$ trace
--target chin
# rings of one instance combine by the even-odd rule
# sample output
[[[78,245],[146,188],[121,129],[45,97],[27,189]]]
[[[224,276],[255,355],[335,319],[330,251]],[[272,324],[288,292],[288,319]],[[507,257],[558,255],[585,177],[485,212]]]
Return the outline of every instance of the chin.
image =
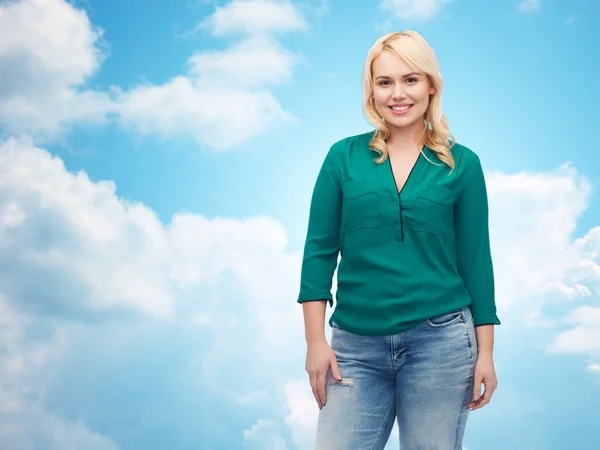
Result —
[[[385,121],[389,126],[393,126],[397,128],[407,128],[412,126],[419,121],[412,118],[405,120],[402,118],[393,117],[389,119],[386,118]]]

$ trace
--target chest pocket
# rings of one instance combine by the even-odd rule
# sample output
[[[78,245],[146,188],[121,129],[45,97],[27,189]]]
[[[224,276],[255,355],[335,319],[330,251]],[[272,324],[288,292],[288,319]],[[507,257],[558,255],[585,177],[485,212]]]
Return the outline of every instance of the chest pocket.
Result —
[[[426,190],[418,195],[415,202],[413,230],[419,232],[425,232],[440,236],[444,240],[449,239],[454,230],[453,223],[453,192],[443,187],[434,187]]]
[[[342,225],[348,232],[366,228],[376,228],[381,226],[380,209],[380,204],[378,194],[377,185],[375,181],[365,180],[352,180],[343,185]]]

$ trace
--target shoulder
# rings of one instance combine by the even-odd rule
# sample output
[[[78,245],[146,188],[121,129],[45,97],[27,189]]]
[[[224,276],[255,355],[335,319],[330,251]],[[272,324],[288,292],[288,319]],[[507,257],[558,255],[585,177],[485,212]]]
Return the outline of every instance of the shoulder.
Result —
[[[368,144],[372,138],[375,132],[374,131],[370,131],[359,134],[345,137],[340,139],[334,143],[331,147],[331,151],[338,152],[349,152]]]
[[[341,170],[346,166],[347,162],[351,157],[353,153],[366,151],[364,150],[369,148],[369,143],[375,131],[354,135],[345,137],[337,140],[331,145],[326,155],[324,163],[326,167]]]
[[[451,149],[451,152],[455,160],[455,163],[458,170],[469,173],[476,167],[481,165],[480,159],[477,153],[469,147],[461,143],[455,142]]]

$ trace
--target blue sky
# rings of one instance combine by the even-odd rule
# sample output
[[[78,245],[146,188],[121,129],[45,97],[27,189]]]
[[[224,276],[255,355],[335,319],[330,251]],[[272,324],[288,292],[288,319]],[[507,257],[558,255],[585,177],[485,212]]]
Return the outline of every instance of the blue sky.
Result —
[[[307,382],[301,308],[295,303],[310,194],[324,155],[336,140],[372,129],[362,116],[360,79],[365,53],[380,34],[393,30],[416,29],[431,43],[439,59],[444,80],[443,104],[454,136],[481,156],[488,184],[499,315],[504,324],[496,329],[496,361],[500,385],[490,406],[471,414],[464,445],[468,450],[590,450],[598,448],[598,401],[600,397],[600,150],[594,135],[598,121],[600,30],[598,2],[545,0],[479,2],[464,0],[386,0],[356,4],[330,0],[165,1],[0,1],[0,422],[0,449],[21,450],[245,449],[309,450],[318,410]],[[387,448],[397,448],[396,430]]]

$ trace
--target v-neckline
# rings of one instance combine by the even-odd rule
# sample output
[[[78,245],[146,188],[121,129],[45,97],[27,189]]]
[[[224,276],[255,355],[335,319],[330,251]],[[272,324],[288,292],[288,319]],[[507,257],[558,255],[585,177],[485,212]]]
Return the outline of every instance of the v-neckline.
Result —
[[[390,155],[386,158],[386,164],[389,168],[389,172],[391,175],[394,190],[399,197],[405,189],[409,183],[413,174],[423,155],[423,151],[425,150],[425,146],[423,146],[409,173],[401,188],[398,191],[398,185],[396,181],[394,173]]]

